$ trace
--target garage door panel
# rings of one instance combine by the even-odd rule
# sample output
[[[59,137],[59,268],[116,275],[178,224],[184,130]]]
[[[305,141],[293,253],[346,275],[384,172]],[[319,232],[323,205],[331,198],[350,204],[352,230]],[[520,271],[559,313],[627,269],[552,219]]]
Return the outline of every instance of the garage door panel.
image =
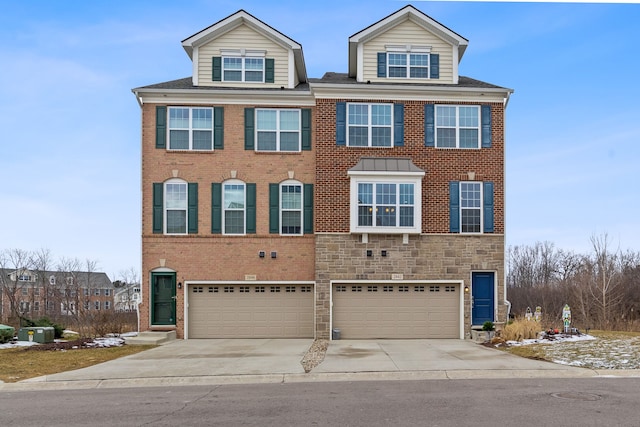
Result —
[[[335,285],[333,291],[333,327],[341,330],[341,335],[343,339],[404,338],[459,338],[459,329],[460,297],[458,284],[443,283],[443,284],[359,285]]]
[[[307,285],[191,285],[189,290],[188,310],[189,338],[313,338],[313,319],[314,311],[313,286]]]

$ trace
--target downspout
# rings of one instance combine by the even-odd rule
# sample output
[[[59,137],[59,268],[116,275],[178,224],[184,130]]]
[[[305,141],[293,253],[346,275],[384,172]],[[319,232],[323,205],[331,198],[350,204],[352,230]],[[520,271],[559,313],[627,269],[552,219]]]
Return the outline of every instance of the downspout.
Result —
[[[506,298],[507,294],[507,280],[506,257],[504,257],[504,253],[506,252],[506,246],[503,250],[503,275],[504,286],[503,290],[504,300],[504,305],[506,305],[507,309],[505,321],[505,325],[509,323],[510,314],[512,306],[510,301]],[[504,154],[506,159],[506,111],[510,98],[510,96],[513,92],[513,90],[507,90],[506,96],[503,102],[504,106],[503,108],[504,114],[503,137],[504,144],[505,148],[505,152]],[[506,243],[506,196],[505,198],[503,210],[503,214],[505,219],[505,245]],[[505,164],[503,173],[504,179],[504,185],[506,190],[506,161]]]

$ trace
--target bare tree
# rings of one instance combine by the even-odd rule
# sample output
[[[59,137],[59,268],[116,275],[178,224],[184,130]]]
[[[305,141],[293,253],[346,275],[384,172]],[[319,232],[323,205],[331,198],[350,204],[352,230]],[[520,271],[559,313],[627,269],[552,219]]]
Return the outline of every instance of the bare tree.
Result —
[[[28,310],[28,302],[24,297],[29,295],[29,290],[32,286],[31,284],[32,278],[30,270],[30,256],[29,252],[19,249],[8,249],[0,253],[0,267],[3,272],[0,282],[2,289],[3,296],[6,300],[9,312],[4,314],[5,318],[12,318],[21,320]]]
[[[594,304],[596,304],[599,324],[601,328],[609,328],[614,312],[622,300],[623,296],[620,290],[619,260],[620,262],[619,249],[614,251],[610,247],[611,243],[606,233],[599,236],[592,235],[590,239],[593,251],[591,262],[591,274],[590,289]]]

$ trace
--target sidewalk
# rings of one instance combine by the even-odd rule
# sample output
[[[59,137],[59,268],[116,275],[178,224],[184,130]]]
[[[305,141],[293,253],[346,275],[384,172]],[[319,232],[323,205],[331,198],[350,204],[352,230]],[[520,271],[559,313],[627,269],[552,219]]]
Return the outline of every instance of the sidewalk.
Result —
[[[630,377],[640,377],[640,371],[599,371],[522,358],[466,340],[342,340],[330,342],[324,360],[309,373],[305,373],[300,363],[314,340],[308,339],[221,339],[217,340],[177,340],[153,349],[90,367],[31,379],[16,383],[0,384],[0,391],[48,390],[74,388],[87,388],[143,387],[176,385],[200,385],[332,381],[505,378]]]

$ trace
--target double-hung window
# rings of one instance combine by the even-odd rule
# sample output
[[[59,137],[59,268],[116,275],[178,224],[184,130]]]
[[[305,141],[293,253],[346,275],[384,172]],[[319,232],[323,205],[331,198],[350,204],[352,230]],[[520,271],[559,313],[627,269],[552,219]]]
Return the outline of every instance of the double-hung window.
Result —
[[[164,196],[165,204],[164,208],[165,210],[165,234],[187,234],[187,183],[178,181],[170,181],[165,184],[165,192]]]
[[[387,55],[388,76],[391,78],[429,78],[429,61],[430,55],[427,53],[397,53],[389,52]]]
[[[245,213],[246,199],[245,184],[241,182],[232,182],[223,183],[223,187],[224,227],[224,234],[245,234]]]
[[[194,150],[209,151],[213,150],[213,108],[193,107],[169,107],[169,150]]]
[[[349,103],[347,106],[347,145],[358,147],[391,147],[393,140],[393,111],[392,104],[373,104]]]
[[[281,218],[280,222],[281,226],[281,234],[286,235],[298,235],[303,234],[303,188],[302,184],[286,182],[280,185],[281,196],[280,201],[281,204],[280,209]]]
[[[222,57],[222,67],[223,81],[236,82],[264,82],[265,70],[265,59],[261,57],[240,56]]]
[[[301,110],[297,109],[256,109],[256,151],[273,151],[296,152],[301,151]]]
[[[493,182],[465,181],[453,181],[449,183],[450,189],[450,232],[457,233],[494,233],[494,187]]]
[[[435,105],[435,143],[437,148],[460,148],[475,149],[480,148],[480,106],[465,106]]]
[[[482,215],[482,187],[480,182],[460,182],[460,203],[461,233],[481,233]]]

